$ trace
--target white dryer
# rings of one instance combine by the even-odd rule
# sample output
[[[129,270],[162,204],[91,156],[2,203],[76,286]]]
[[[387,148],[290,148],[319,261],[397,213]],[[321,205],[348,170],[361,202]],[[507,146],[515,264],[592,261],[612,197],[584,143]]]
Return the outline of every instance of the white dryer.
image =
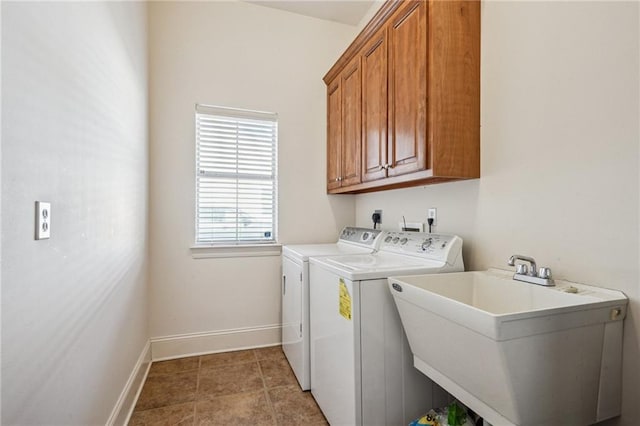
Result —
[[[387,284],[389,276],[463,271],[462,238],[452,235],[404,232],[388,232],[381,242],[379,251],[369,254],[360,254],[310,258],[311,372],[311,393],[331,425],[394,425],[407,424],[432,407],[446,404],[448,394],[413,367],[413,359],[402,325]],[[438,342],[434,342],[434,350],[440,350]]]
[[[284,352],[300,385],[303,390],[310,390],[309,323],[309,256],[320,256],[356,254],[365,254],[373,252],[378,247],[383,231],[353,227],[345,227],[336,243],[322,244],[288,245],[283,247],[282,266],[282,344]]]

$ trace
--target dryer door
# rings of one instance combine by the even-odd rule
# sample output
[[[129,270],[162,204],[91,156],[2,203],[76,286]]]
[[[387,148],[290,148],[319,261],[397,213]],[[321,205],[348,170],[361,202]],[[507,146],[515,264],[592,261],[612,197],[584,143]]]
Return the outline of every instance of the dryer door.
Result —
[[[303,266],[283,256],[283,261],[282,268],[283,272],[282,283],[282,342],[283,350],[299,382],[303,387],[304,377],[304,362],[303,357],[304,353],[302,333],[302,308],[303,298],[301,277],[303,272]]]

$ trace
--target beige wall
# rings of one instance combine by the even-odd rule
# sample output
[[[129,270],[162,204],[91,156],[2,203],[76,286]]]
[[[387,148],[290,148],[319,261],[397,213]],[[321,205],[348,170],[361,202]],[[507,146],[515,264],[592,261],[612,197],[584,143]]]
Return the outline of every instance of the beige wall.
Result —
[[[278,112],[280,119],[280,243],[332,241],[343,224],[369,225],[372,209],[383,208],[383,227],[391,228],[405,215],[408,221],[425,220],[426,208],[438,207],[439,231],[459,233],[464,239],[467,268],[505,267],[506,258],[515,252],[532,255],[562,278],[622,290],[632,299],[625,328],[623,424],[632,425],[639,418],[640,382],[640,237],[639,10],[638,3],[546,2],[487,2],[482,5],[482,178],[478,180],[355,196],[325,195],[325,88],[321,78],[356,34],[355,28],[249,4],[232,2],[158,2],[149,4],[149,107],[150,153],[146,149],[147,91],[145,7],[139,3],[2,3],[2,351],[2,422],[8,424],[105,424],[147,340],[146,247],[147,189],[150,197],[149,229],[150,335],[157,338],[176,335],[161,356],[270,343],[279,324],[280,258],[275,257],[192,259],[194,188],[193,107],[196,102]],[[49,241],[33,242],[33,201],[41,199],[53,202],[53,236]],[[147,187],[147,157],[151,163]]]
[[[354,27],[306,17],[247,3],[231,2],[157,2],[149,5],[150,74],[150,243],[151,335],[155,338],[179,335],[185,338],[168,350],[158,350],[159,344],[153,344],[155,358],[187,353],[279,342],[280,304],[280,258],[276,256],[193,260],[190,251],[194,236],[194,103],[201,103],[274,112],[279,114],[279,243],[327,242],[335,239],[339,229],[354,220],[354,197],[326,196],[325,191],[325,86],[321,79],[355,34]],[[247,333],[230,343],[226,339],[248,329],[256,333]],[[196,336],[182,336],[190,333],[201,333]],[[255,328],[267,327],[264,333]]]
[[[147,123],[146,10],[144,3],[2,3],[2,423],[9,425],[75,425],[106,424],[148,340],[146,268],[147,246]],[[39,200],[52,202],[51,239],[34,242],[34,202]]]
[[[356,26],[359,33],[371,20],[385,2],[387,0],[373,0],[371,6],[361,19],[359,23]]]
[[[630,310],[625,326],[622,424],[635,425],[640,417],[640,376],[639,171],[640,124],[639,120],[639,3],[633,2],[489,2],[482,4],[481,127],[481,179],[470,181],[360,195],[356,197],[356,220],[358,225],[368,225],[374,208],[383,208],[383,228],[394,227],[404,214],[408,220],[425,222],[428,207],[438,207],[438,231],[461,234],[465,241],[465,261],[468,269],[507,268],[506,260],[513,253],[535,256],[540,265],[550,266],[557,277],[624,291],[630,299]]]

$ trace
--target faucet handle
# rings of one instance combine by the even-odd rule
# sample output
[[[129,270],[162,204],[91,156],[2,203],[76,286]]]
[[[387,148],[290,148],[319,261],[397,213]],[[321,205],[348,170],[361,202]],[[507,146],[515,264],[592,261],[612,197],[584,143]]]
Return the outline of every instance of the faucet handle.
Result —
[[[551,277],[551,269],[547,267],[540,267],[539,269],[538,276],[539,278],[546,279],[550,279]]]
[[[517,274],[526,275],[528,274],[528,266],[525,264],[518,264],[517,267],[516,272]]]

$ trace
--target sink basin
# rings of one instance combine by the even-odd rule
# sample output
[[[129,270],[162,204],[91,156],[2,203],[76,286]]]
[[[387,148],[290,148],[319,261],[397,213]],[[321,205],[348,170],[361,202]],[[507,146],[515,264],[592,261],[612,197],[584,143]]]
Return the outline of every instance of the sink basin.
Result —
[[[487,271],[453,273],[389,278],[389,284],[412,350],[416,367],[494,425],[512,424],[523,425],[591,424],[620,414],[622,334],[628,299],[621,292],[558,280],[555,287],[544,287],[513,280],[511,272],[491,269]]]

